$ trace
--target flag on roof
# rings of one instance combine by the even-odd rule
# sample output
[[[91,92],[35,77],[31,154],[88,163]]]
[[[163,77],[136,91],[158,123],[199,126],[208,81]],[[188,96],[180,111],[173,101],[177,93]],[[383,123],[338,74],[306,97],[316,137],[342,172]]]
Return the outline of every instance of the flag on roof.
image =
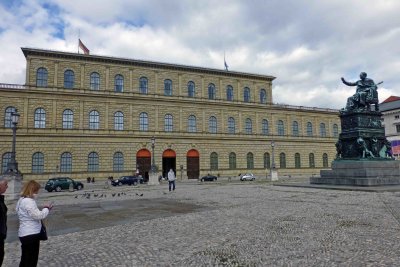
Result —
[[[89,51],[90,52],[88,48],[84,45],[82,41],[79,39],[79,48],[81,48],[83,50],[84,54],[89,55]]]

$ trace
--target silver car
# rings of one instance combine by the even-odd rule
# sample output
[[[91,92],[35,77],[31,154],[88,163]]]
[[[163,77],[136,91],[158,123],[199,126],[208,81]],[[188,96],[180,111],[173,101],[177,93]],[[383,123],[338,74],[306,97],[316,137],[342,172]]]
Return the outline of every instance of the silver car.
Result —
[[[255,180],[255,176],[251,173],[248,173],[241,175],[240,178],[241,181],[253,181]]]

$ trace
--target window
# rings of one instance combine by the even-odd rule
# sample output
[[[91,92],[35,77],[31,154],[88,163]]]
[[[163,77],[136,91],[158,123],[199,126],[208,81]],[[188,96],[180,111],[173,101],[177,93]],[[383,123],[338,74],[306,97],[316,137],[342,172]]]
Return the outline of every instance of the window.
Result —
[[[44,157],[43,153],[39,152],[37,152],[33,154],[32,159],[32,173],[43,173],[44,171]]]
[[[339,133],[338,132],[338,125],[337,124],[333,124],[333,137],[338,137]]]
[[[114,86],[115,92],[123,92],[124,86],[124,79],[122,75],[119,74],[115,76],[115,82]]]
[[[322,137],[326,137],[326,133],[325,124],[324,123],[320,123],[320,136]]]
[[[12,128],[13,125],[12,124],[11,116],[13,112],[16,112],[16,108],[11,106],[9,108],[8,106],[5,110],[4,123],[4,127],[7,128]]]
[[[233,92],[233,87],[230,85],[228,85],[226,89],[227,99],[229,101],[233,101],[234,97]]]
[[[144,112],[142,112],[141,114],[140,112],[139,119],[139,130],[142,131],[148,131],[148,114]]]
[[[36,86],[41,87],[47,87],[48,83],[48,70],[42,67],[37,70],[36,85]]]
[[[172,81],[168,79],[167,79],[165,80],[164,81],[164,95],[168,96],[172,96]]]
[[[309,167],[311,168],[315,168],[315,160],[314,155],[315,154],[311,153],[309,155]]]
[[[113,156],[113,171],[118,172],[124,171],[124,161],[123,154],[120,152],[115,152]]]
[[[267,151],[265,154],[264,152],[264,168],[266,169],[270,169],[271,166],[270,161],[270,155]]]
[[[191,98],[195,97],[195,83],[193,81],[189,81],[187,86],[188,88],[188,97],[192,97]]]
[[[295,168],[299,169],[300,167],[301,169],[301,160],[300,155],[299,153],[295,153]]]
[[[34,117],[34,128],[45,128],[46,120],[46,113],[44,109],[42,108],[38,108],[35,110]]]
[[[12,153],[11,152],[7,152],[2,155],[2,173],[5,173],[8,169],[8,164],[11,160]]]
[[[279,157],[280,161],[280,168],[286,168],[286,157],[285,153],[281,152],[283,153],[280,153]]]
[[[395,119],[399,119],[400,116],[399,115],[395,115]]]
[[[269,133],[268,121],[265,119],[263,119],[262,122],[262,134],[264,135],[268,135]]]
[[[244,102],[250,102],[250,89],[247,87],[245,87],[244,90]]]
[[[299,130],[298,123],[297,121],[293,121],[292,126],[292,135],[295,136],[299,136]]]
[[[213,170],[218,170],[218,154],[216,152],[212,152],[210,155],[210,169]]]
[[[209,119],[209,132],[212,133],[217,133],[217,121],[216,117],[212,116]]]
[[[64,73],[64,88],[67,88],[72,89],[74,86],[74,72],[71,70],[66,70]]]
[[[114,130],[124,130],[124,116],[123,112],[119,111],[118,111],[114,113]]]
[[[285,134],[284,125],[283,121],[281,120],[280,119],[277,123],[277,134],[281,136],[283,136]]]
[[[92,74],[91,72],[90,79],[90,89],[93,90],[100,90],[100,77],[99,73],[95,72],[93,72]]]
[[[68,172],[72,172],[72,154],[68,152],[63,152],[65,153],[62,153],[60,161],[60,172],[64,172],[64,173]]]
[[[232,151],[229,155],[229,169],[236,169],[236,154],[233,152]]]
[[[95,172],[99,171],[99,157],[97,153],[95,152],[90,152],[88,156],[88,172]]]
[[[250,118],[247,118],[245,122],[245,133],[248,134],[252,134],[252,122]]]
[[[307,124],[307,136],[313,136],[313,131],[312,124],[313,123],[309,122]]]
[[[215,99],[216,97],[216,92],[215,85],[211,83],[208,86],[208,99]]]
[[[63,111],[62,120],[62,128],[65,129],[73,129],[73,111],[69,109],[67,109]]]
[[[98,130],[99,128],[99,112],[95,110],[91,111],[90,110],[89,117],[89,129],[94,130]]]
[[[141,77],[139,80],[139,93],[142,94],[148,94],[148,79],[145,77]]]
[[[231,134],[235,134],[235,119],[233,117],[229,117],[228,120],[228,133]]]
[[[266,102],[266,91],[265,89],[261,89],[260,92],[260,102],[261,104],[265,104]]]
[[[323,155],[323,166],[324,168],[328,168],[329,167],[328,164],[329,166],[328,161],[328,156],[325,152]]]
[[[196,121],[196,117],[194,115],[190,115],[188,118],[188,132],[197,132]]]
[[[165,132],[172,132],[173,130],[173,116],[170,114],[166,114],[164,118],[164,128]]]
[[[400,125],[396,125],[396,132],[399,133],[400,133]]]
[[[249,152],[248,154],[247,152],[247,169],[254,169],[254,158],[253,153]]]

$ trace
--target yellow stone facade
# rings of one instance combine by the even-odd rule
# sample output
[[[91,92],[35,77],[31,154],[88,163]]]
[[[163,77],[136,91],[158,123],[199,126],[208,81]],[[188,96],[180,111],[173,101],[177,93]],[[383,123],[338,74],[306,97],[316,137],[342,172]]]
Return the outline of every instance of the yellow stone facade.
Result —
[[[178,178],[187,179],[187,154],[192,148],[199,153],[199,176],[209,173],[224,176],[236,176],[240,173],[251,172],[264,178],[269,171],[265,164],[264,153],[269,153],[269,165],[272,158],[271,141],[275,141],[274,159],[280,175],[318,174],[320,169],[329,167],[335,156],[335,144],[340,125],[337,111],[333,110],[272,104],[272,76],[245,73],[128,59],[23,48],[27,62],[26,84],[22,86],[0,84],[0,109],[4,112],[0,119],[0,152],[4,171],[4,155],[11,151],[12,130],[5,126],[6,108],[15,107],[21,115],[17,130],[16,158],[25,179],[38,179],[43,180],[55,175],[64,175],[79,179],[89,176],[100,178],[132,174],[137,166],[137,152],[143,148],[152,153],[151,138],[155,137],[154,157],[156,165],[162,170],[163,154],[168,148],[176,153],[175,166]],[[65,151],[72,154],[72,172],[60,172],[60,157]],[[95,151],[98,156],[98,171],[88,173],[88,154]],[[45,109],[45,128],[35,128],[35,111],[39,108]],[[63,129],[63,112],[67,109],[73,110],[73,129]],[[38,151],[44,156],[42,170],[38,173],[32,169],[33,155]],[[113,156],[116,151],[123,154],[123,171],[113,171]],[[94,110],[99,112],[99,129],[89,129],[89,112]],[[64,73],[67,69],[74,72],[74,85],[72,89],[64,89]],[[47,87],[37,86],[37,73],[39,68],[47,69]],[[100,90],[90,90],[90,74],[96,71],[100,76]],[[123,113],[123,130],[114,130],[114,114],[118,111]],[[165,132],[164,118],[167,113],[173,116],[173,132]],[[115,75],[123,75],[123,92],[114,92]],[[144,131],[140,129],[139,115],[143,112],[148,114],[148,129]],[[139,81],[140,77],[146,77],[148,82],[147,94],[139,93]],[[188,132],[188,118],[191,114],[196,117],[196,133]],[[172,96],[164,96],[164,82],[167,78],[172,81]],[[217,133],[209,133],[209,120],[212,115],[217,119]],[[235,134],[228,133],[228,117],[235,119]],[[188,81],[195,83],[195,97],[188,97]],[[236,156],[236,168],[229,168],[229,155],[232,151]],[[218,167],[212,170],[210,157],[213,152],[217,154]],[[208,88],[210,83],[215,84],[215,99],[209,99]],[[227,101],[227,85],[233,86],[233,101]],[[250,88],[250,100],[244,103],[244,87]],[[278,134],[277,123],[280,119],[284,124],[284,134]],[[266,90],[266,103],[260,103],[260,89]],[[284,153],[286,167],[280,169],[280,153]],[[268,120],[268,134],[263,133],[262,120]],[[251,134],[246,133],[246,119],[251,119]],[[320,136],[320,123],[326,126],[326,136]],[[251,152],[254,168],[248,169],[248,156]],[[298,122],[298,134],[293,134],[293,121]],[[295,153],[300,154],[300,166],[296,166]],[[307,131],[307,123],[312,123],[312,137]],[[310,153],[314,154],[314,166],[310,166]],[[327,155],[324,167],[323,154]]]

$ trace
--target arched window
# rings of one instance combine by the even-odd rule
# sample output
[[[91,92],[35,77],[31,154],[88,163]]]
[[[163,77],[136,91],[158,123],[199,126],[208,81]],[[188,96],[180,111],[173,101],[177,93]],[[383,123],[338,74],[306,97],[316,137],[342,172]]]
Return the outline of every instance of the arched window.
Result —
[[[235,134],[235,119],[233,117],[229,117],[228,120],[228,133],[231,134]]]
[[[293,121],[292,126],[292,135],[295,136],[299,136],[299,130],[298,123],[297,121]]]
[[[216,97],[216,92],[215,85],[211,83],[208,86],[208,99],[215,99]]]
[[[286,157],[285,153],[281,152],[283,153],[280,153],[279,157],[280,161],[280,168],[286,168]]]
[[[299,168],[297,169],[301,168],[301,160],[300,155],[299,153],[295,153],[295,168]]]
[[[94,130],[98,130],[99,128],[99,112],[95,110],[91,110],[89,114],[89,129]]]
[[[92,72],[90,76],[90,89],[93,90],[100,90],[100,77],[99,73],[95,72]]]
[[[260,102],[261,104],[265,104],[266,102],[266,91],[265,89],[261,89],[260,92]]]
[[[323,155],[323,166],[324,168],[328,168],[329,167],[328,160],[328,156],[325,152]]]
[[[188,118],[188,132],[194,133],[197,132],[196,119],[197,118],[193,115],[190,115]]]
[[[281,136],[285,135],[285,133],[284,124],[282,120],[278,120],[277,125],[277,134]]]
[[[195,97],[195,83],[193,81],[189,81],[187,86],[188,88],[188,97],[192,97],[191,98]]]
[[[2,155],[2,173],[5,173],[8,169],[8,164],[11,160],[12,153],[11,152],[7,152]]]
[[[173,130],[173,116],[170,114],[166,114],[164,118],[164,128],[165,132],[172,132]]]
[[[250,118],[247,118],[245,121],[245,133],[248,134],[252,134],[252,122]]]
[[[168,79],[167,79],[165,80],[164,81],[164,95],[168,96],[172,96],[172,81]]]
[[[118,172],[124,171],[124,158],[122,153],[120,152],[115,152],[113,156],[113,171]]]
[[[11,128],[13,127],[12,123],[12,119],[11,117],[12,113],[16,112],[16,108],[12,106],[10,106],[5,109],[4,123],[4,127],[7,128]]]
[[[42,108],[38,108],[35,110],[34,117],[34,128],[45,128],[46,124],[46,113],[44,109]]]
[[[326,131],[325,124],[324,123],[320,123],[320,136],[322,137],[326,137]]]
[[[315,160],[314,155],[315,154],[311,153],[309,155],[309,167],[311,168],[315,168]]]
[[[124,116],[123,112],[119,111],[118,111],[114,113],[114,130],[124,130]]]
[[[236,169],[236,154],[233,152],[232,151],[229,155],[229,169]]]
[[[266,169],[270,169],[271,166],[270,161],[270,155],[267,151],[265,154],[264,152],[264,168]]]
[[[268,120],[264,119],[262,121],[262,134],[264,135],[268,135],[269,133],[269,131]]]
[[[312,135],[313,137],[313,131],[312,124],[311,122],[307,122],[307,136],[311,137]]]
[[[88,172],[95,172],[99,171],[99,157],[97,153],[95,152],[90,152],[88,156]]]
[[[114,81],[115,92],[123,92],[124,86],[124,77],[121,75],[119,74],[115,76],[115,83]]]
[[[139,119],[139,130],[142,131],[148,131],[148,114],[144,112],[142,112],[141,114],[140,112]]]
[[[43,153],[39,152],[37,152],[32,155],[32,173],[43,173],[44,171],[44,157]]]
[[[244,102],[250,102],[250,89],[247,87],[245,87],[244,90]]]
[[[145,77],[141,77],[139,80],[139,93],[142,94],[148,94],[148,79]]]
[[[217,121],[216,117],[212,116],[209,119],[209,132],[212,133],[217,133]]]
[[[228,85],[226,89],[227,99],[229,101],[233,101],[234,97],[233,92],[233,87],[230,85]]]
[[[67,173],[73,172],[72,171],[72,154],[68,152],[63,152],[60,159],[60,172]]]
[[[337,124],[333,124],[333,137],[338,137],[339,133],[338,132],[338,125]]]
[[[62,128],[65,129],[73,129],[73,111],[70,109],[66,109],[63,111],[62,120]]]
[[[210,155],[210,169],[213,170],[218,170],[218,154],[216,152],[212,152]]]
[[[74,72],[71,70],[66,70],[64,73],[64,88],[67,88],[72,89],[74,86]]]
[[[38,69],[36,74],[36,86],[41,87],[47,87],[48,85],[48,70],[42,67]]]
[[[247,160],[247,169],[254,169],[254,158],[253,153],[249,152],[249,154],[248,152],[246,158]]]

